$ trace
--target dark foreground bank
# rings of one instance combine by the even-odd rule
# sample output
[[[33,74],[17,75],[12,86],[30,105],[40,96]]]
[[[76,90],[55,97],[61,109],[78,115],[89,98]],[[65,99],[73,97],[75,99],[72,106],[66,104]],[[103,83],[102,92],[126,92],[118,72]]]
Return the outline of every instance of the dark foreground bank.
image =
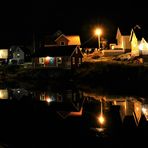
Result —
[[[33,85],[37,83],[41,84],[50,83],[58,85],[59,84],[63,84],[71,83],[85,89],[93,88],[94,89],[102,88],[102,87],[110,91],[124,92],[136,94],[140,94],[147,95],[147,90],[145,86],[147,85],[148,81],[148,66],[140,65],[129,65],[125,64],[109,63],[104,62],[94,63],[90,63],[84,62],[82,66],[77,69],[71,69],[73,70],[65,69],[41,68],[33,68],[25,69],[19,66],[11,66],[0,68],[1,72],[0,79],[1,77],[1,82],[7,82],[16,81],[28,83],[33,84]]]

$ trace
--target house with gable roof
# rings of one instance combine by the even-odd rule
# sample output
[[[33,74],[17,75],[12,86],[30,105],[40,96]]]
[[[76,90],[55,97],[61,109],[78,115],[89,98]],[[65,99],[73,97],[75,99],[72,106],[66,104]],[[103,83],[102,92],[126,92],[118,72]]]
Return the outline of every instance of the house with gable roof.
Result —
[[[25,62],[31,61],[31,54],[28,48],[27,48],[23,46],[14,45],[6,48],[0,48],[0,64],[8,64],[12,65],[10,64],[14,65],[12,64],[16,65],[23,64]]]
[[[82,62],[82,57],[83,57],[82,53],[80,49],[81,42],[80,41],[80,36],[78,35],[65,35],[60,31],[57,32],[51,36],[47,36],[45,39],[44,44],[44,46],[40,48],[34,53],[33,58],[34,64],[39,66],[48,67],[66,68],[67,69],[76,68],[80,66]]]
[[[131,48],[131,55],[134,56],[144,56],[148,55],[148,43],[147,41],[148,37],[148,33],[147,33],[138,25],[137,25],[133,28],[132,28],[130,36]]]
[[[40,48],[33,56],[36,66],[47,67],[62,68],[66,69],[70,69],[79,67],[82,63],[82,58],[83,56],[80,50],[80,48],[76,45],[71,45],[67,46],[52,46]]]
[[[123,52],[129,52],[131,49],[130,40],[129,42],[130,34],[130,30],[128,29],[123,28],[125,27],[121,27],[119,28],[118,26],[116,35],[117,45],[113,45],[114,47],[112,48],[116,49],[120,49],[125,51]]]
[[[80,47],[81,44],[80,37],[79,35],[66,35],[61,32],[56,32],[55,34],[51,36],[47,36],[45,39],[44,43],[44,47],[55,46],[63,46],[76,45]]]

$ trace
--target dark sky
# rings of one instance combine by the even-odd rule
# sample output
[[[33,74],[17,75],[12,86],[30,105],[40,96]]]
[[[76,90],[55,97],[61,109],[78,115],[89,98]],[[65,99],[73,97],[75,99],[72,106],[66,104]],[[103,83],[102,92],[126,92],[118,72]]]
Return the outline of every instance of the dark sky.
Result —
[[[36,32],[36,34],[42,34],[46,33],[52,34],[58,30],[62,30],[66,34],[79,34],[81,37],[83,42],[88,39],[93,35],[93,31],[95,27],[100,26],[103,28],[104,36],[107,38],[114,38],[116,30],[118,25],[129,26],[138,24],[142,26],[148,25],[148,21],[147,20],[148,16],[147,9],[147,4],[143,1],[131,1],[129,0],[119,1],[99,0],[72,0],[66,1],[58,0],[38,1],[36,0],[28,2],[24,0],[16,1],[15,0],[11,1],[6,1],[6,0],[2,3],[1,1],[0,18],[0,44],[9,43],[9,44],[14,43],[18,43],[29,44],[31,41],[33,32]]]

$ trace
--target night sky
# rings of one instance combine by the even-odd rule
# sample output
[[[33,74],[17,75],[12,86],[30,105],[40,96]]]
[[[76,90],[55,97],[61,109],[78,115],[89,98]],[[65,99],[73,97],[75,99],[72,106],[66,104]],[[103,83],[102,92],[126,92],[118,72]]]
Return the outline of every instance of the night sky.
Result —
[[[141,1],[139,2],[133,1],[127,0],[129,1],[113,1],[111,2],[107,0],[97,0],[93,1],[93,0],[82,1],[78,0],[70,1],[58,1],[54,0],[44,1],[39,2],[34,0],[29,2],[21,0],[19,1],[6,1],[6,0],[2,3],[1,1],[0,18],[0,46],[8,44],[31,44],[32,40],[33,33],[34,31],[37,35],[52,34],[58,30],[62,31],[66,34],[79,34],[81,38],[82,43],[84,42],[93,36],[93,31],[95,27],[100,26],[103,28],[103,35],[108,39],[114,38],[116,32],[117,26],[121,25],[126,27],[133,26],[137,24],[143,27],[148,26],[148,22],[147,20],[148,16],[147,9],[147,4]]]

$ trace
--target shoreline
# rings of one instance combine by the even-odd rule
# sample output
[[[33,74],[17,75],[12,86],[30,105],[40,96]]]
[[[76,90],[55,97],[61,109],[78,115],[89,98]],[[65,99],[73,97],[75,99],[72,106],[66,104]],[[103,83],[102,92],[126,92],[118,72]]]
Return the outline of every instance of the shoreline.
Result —
[[[148,67],[146,67],[142,65],[126,65],[122,64],[100,63],[85,63],[78,69],[73,70],[53,69],[25,69],[19,68],[13,69],[13,73],[11,70],[9,73],[8,68],[4,70],[7,72],[5,78],[1,78],[0,81],[1,85],[3,83],[11,84],[12,83],[24,83],[29,88],[33,88],[33,87],[38,85],[38,87],[46,85],[52,85],[55,87],[59,87],[61,84],[64,87],[71,85],[78,86],[76,87],[88,90],[93,89],[93,90],[102,89],[102,88],[110,92],[124,93],[128,93],[141,95],[148,96],[146,84],[148,84]]]

